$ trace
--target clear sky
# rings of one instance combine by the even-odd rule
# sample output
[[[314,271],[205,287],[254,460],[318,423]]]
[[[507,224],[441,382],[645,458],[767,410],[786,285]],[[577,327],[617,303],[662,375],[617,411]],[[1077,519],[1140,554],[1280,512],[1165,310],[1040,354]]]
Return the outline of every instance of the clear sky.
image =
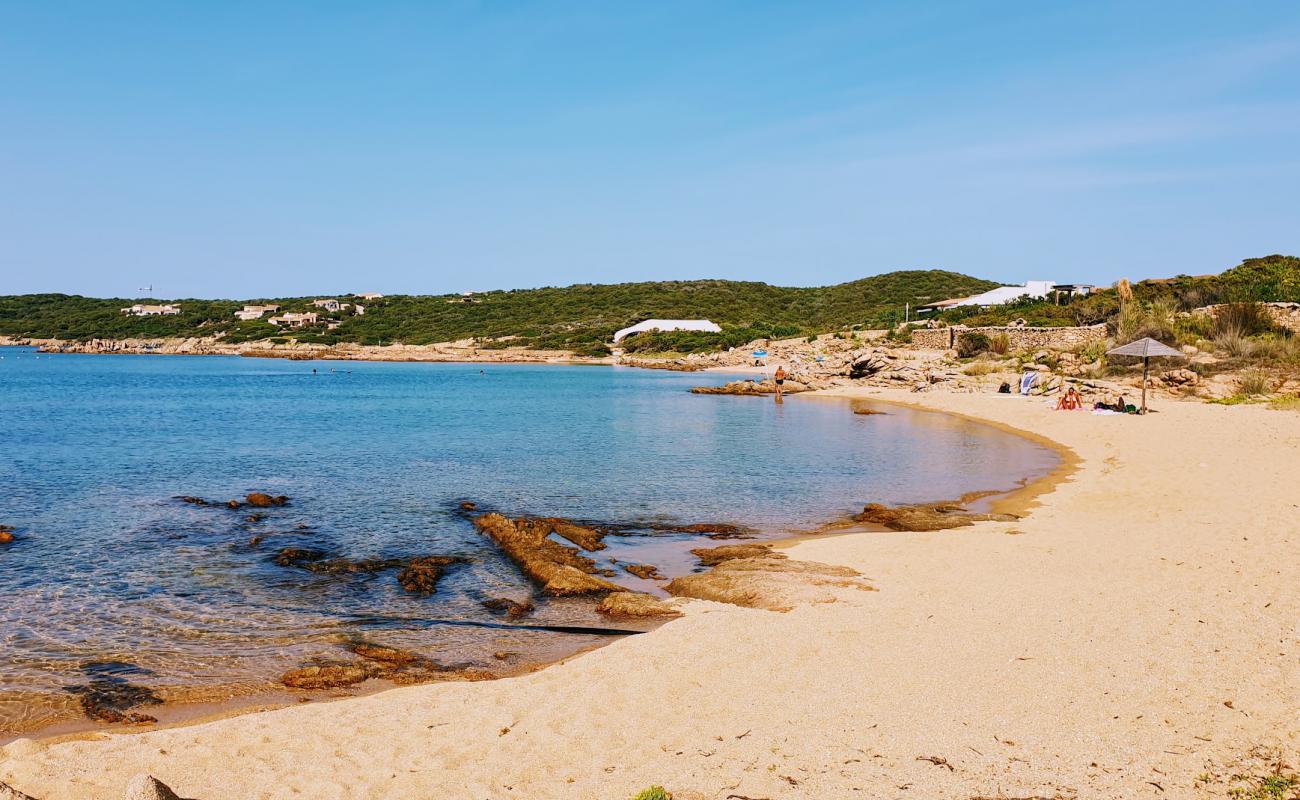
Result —
[[[1108,283],[1117,278],[1217,272],[1247,257],[1300,249],[1300,2],[758,2],[379,2],[81,2],[0,0],[0,294],[53,291],[125,297],[152,283],[158,297],[237,297],[370,291],[416,293],[694,277],[757,279],[785,285],[822,285],[901,268],[944,268],[1009,282],[1038,279]]]

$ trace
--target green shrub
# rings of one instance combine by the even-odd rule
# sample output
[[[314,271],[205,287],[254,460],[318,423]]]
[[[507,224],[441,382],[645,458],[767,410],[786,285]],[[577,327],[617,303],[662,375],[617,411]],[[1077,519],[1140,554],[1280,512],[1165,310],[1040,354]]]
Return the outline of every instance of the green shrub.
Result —
[[[1220,307],[1214,317],[1213,336],[1227,335],[1248,337],[1270,332],[1275,329],[1275,322],[1267,307],[1259,302],[1237,302],[1226,304]]]
[[[643,790],[634,797],[633,800],[672,800],[672,795],[660,786],[653,786]]]
[[[959,334],[956,343],[956,349],[959,357],[966,358],[972,357],[981,353],[988,352],[991,348],[991,343],[988,337],[982,333],[972,331]]]
[[[1007,333],[1003,332],[999,332],[990,338],[989,343],[989,348],[991,352],[1000,355],[1006,355],[1010,349],[1010,339]]]
[[[1247,396],[1257,396],[1270,394],[1274,389],[1274,384],[1268,373],[1257,369],[1244,372],[1238,381],[1238,388],[1240,393]]]

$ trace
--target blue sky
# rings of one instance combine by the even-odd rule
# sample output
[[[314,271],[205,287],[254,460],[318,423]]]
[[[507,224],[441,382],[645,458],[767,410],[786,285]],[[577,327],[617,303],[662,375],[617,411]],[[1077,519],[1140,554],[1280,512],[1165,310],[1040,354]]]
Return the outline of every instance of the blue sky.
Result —
[[[243,297],[364,291],[417,293],[695,277],[755,279],[786,285],[824,285],[901,268],[944,268],[1010,282],[1033,278],[1108,283],[1118,278],[1217,272],[1247,257],[1300,249],[1300,3],[604,2],[28,2],[0,3],[0,294],[51,291],[130,297],[151,283],[157,296]]]

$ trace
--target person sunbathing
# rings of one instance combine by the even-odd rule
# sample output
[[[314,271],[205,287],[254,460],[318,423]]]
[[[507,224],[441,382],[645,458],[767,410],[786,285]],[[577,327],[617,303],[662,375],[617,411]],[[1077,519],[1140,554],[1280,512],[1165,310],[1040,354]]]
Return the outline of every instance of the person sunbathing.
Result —
[[[1058,401],[1056,406],[1056,410],[1081,410],[1083,407],[1083,401],[1081,395],[1075,387],[1070,387],[1067,391]]]

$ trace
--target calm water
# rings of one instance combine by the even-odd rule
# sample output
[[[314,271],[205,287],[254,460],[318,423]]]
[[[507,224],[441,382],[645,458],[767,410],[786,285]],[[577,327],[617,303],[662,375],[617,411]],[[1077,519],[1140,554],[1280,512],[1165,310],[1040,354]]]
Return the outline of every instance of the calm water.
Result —
[[[1023,439],[940,415],[898,410],[879,416],[854,416],[843,402],[794,397],[780,407],[766,399],[691,396],[689,386],[725,382],[730,376],[593,367],[298,362],[217,357],[40,355],[22,348],[0,348],[0,523],[15,526],[19,540],[0,555],[0,733],[75,713],[78,688],[107,678],[166,699],[189,698],[205,687],[254,692],[309,657],[345,655],[339,645],[356,636],[415,649],[445,663],[491,665],[494,650],[552,657],[591,644],[591,637],[441,623],[501,622],[479,605],[485,597],[531,597],[531,587],[456,510],[463,498],[501,511],[643,524],[646,530],[611,542],[599,556],[660,564],[669,573],[691,568],[683,552],[701,539],[653,533],[654,523],[737,522],[773,535],[839,518],[871,501],[893,503],[954,498],[972,490],[1005,489],[1055,466],[1056,455]],[[339,579],[273,565],[269,556],[292,544],[357,558],[444,554],[465,556],[469,563],[451,569],[432,598],[404,594],[390,572]],[[244,512],[184,505],[172,496],[195,495],[220,502],[253,491],[289,495],[293,503],[251,523]],[[594,623],[589,602],[543,602],[528,623]],[[626,576],[617,580],[645,589],[654,586]]]

